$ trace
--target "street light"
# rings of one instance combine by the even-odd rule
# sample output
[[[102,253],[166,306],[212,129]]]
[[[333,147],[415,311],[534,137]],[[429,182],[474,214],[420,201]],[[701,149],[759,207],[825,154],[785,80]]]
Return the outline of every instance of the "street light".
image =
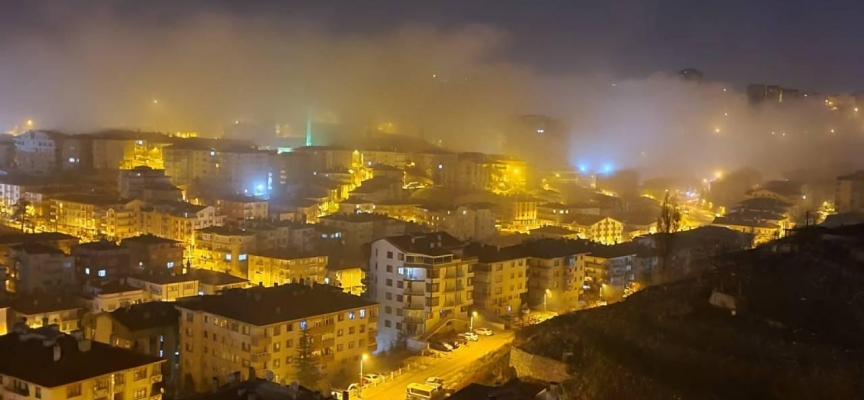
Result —
[[[544,293],[543,301],[544,313],[547,311],[547,297],[551,297],[551,291],[548,289],[546,289]]]
[[[368,358],[368,354],[365,353],[361,355],[360,364],[360,372],[359,374],[360,378],[359,383],[359,387],[362,388],[363,384],[363,367],[364,363]]]
[[[476,311],[473,311],[471,315],[470,322],[470,327],[469,331],[472,332],[473,332],[474,322],[474,317],[478,316]]]

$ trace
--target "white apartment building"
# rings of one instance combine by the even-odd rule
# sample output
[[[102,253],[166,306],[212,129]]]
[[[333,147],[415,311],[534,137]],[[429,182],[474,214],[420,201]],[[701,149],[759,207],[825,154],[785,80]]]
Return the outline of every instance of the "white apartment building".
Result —
[[[381,317],[378,323],[378,350],[386,351],[401,337],[416,337],[424,340],[450,321],[458,321],[467,323],[473,301],[473,268],[476,258],[465,257],[463,253],[465,244],[445,232],[437,232],[427,234],[394,236],[374,241],[371,246],[369,269],[370,280],[369,291],[372,299],[381,304]]]

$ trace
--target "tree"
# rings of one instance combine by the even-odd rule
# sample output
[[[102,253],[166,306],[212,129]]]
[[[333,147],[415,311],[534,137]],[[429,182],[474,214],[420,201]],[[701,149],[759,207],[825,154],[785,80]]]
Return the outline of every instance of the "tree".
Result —
[[[660,215],[658,219],[657,226],[658,232],[656,245],[659,253],[658,268],[658,276],[654,278],[663,281],[668,271],[673,244],[674,237],[673,233],[678,230],[681,218],[681,215],[677,208],[675,200],[667,190],[660,211]]]
[[[23,199],[19,199],[19,201],[14,204],[13,209],[13,219],[19,219],[21,224],[21,229],[23,233],[25,227],[25,223],[27,216],[28,212],[28,208],[33,207],[29,201]]]
[[[312,335],[309,334],[308,327],[304,323],[301,330],[297,350],[297,357],[295,357],[295,366],[296,378],[299,384],[309,388],[317,388],[323,377],[320,368],[320,361],[319,357],[314,350],[314,341]]]

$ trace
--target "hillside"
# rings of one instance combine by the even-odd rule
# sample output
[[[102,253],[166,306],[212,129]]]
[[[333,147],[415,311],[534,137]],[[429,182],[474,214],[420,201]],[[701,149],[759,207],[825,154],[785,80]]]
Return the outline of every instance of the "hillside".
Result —
[[[574,378],[564,384],[571,399],[848,399],[864,397],[861,380],[864,344],[864,264],[856,260],[857,250],[864,247],[857,233],[840,237],[823,233],[798,239],[788,252],[774,253],[780,246],[733,254],[712,262],[712,270],[699,278],[650,288],[636,294],[621,303],[562,316],[521,331],[514,345],[526,351],[566,362]],[[715,288],[735,296],[738,302],[736,313],[709,305],[709,298]]]

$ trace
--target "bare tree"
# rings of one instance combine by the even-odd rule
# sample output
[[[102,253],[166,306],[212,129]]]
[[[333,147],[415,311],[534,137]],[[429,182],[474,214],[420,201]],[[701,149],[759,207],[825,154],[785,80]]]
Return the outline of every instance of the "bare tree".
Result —
[[[667,191],[660,209],[660,215],[657,222],[658,233],[656,246],[659,253],[658,268],[658,276],[654,278],[663,281],[667,275],[672,252],[674,236],[673,233],[678,230],[681,218],[680,212],[678,211],[675,198]]]

